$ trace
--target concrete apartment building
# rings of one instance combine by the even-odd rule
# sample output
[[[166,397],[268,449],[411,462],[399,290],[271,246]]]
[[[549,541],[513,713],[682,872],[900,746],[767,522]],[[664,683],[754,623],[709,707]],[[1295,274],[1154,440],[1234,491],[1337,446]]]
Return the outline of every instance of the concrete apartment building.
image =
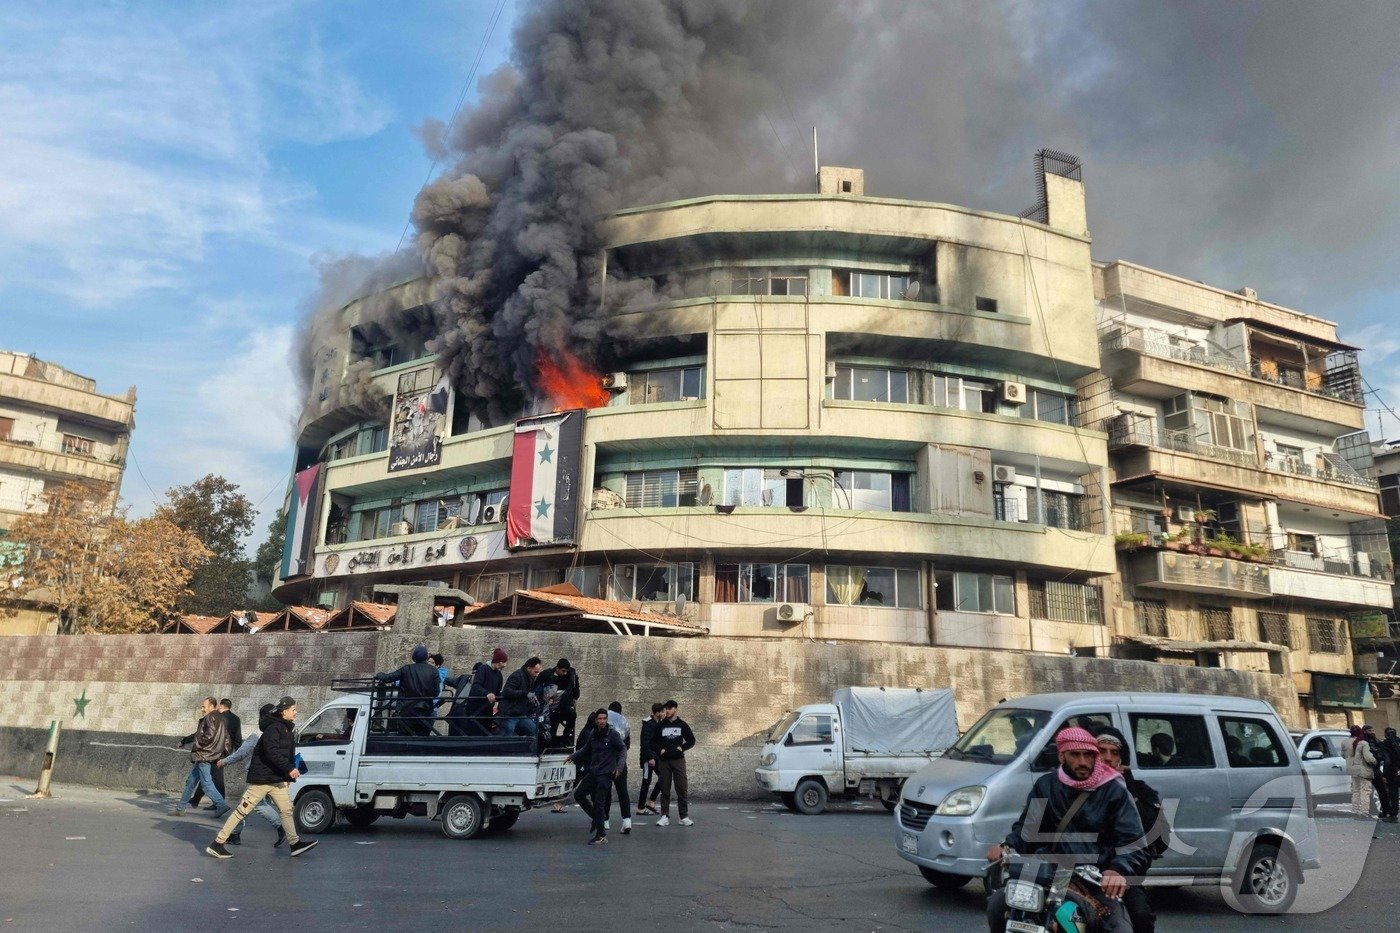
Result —
[[[95,381],[26,354],[0,350],[0,536],[21,515],[43,508],[38,498],[47,486],[69,482],[87,483],[103,489],[115,507],[134,421],[136,394],[134,386],[120,397],[98,393]],[[20,605],[18,616],[0,615],[0,633],[43,633],[52,616],[31,605]]]
[[[1355,348],[1339,342],[1334,323],[1259,300],[1252,288],[1229,292],[1123,262],[1094,265],[1103,373],[1082,385],[1086,421],[1107,431],[1113,469],[1113,527],[1119,546],[1121,594],[1117,623],[1127,656],[1292,674],[1304,698],[1347,687],[1348,681],[1313,682],[1353,671],[1349,622],[1392,607],[1393,566],[1371,469],[1371,443],[1363,429],[1364,393]]]
[[[364,301],[345,308],[342,327],[317,350],[318,369],[299,430],[298,470],[324,462],[312,508],[318,521],[304,561],[284,564],[277,596],[339,604],[368,595],[377,581],[440,580],[488,601],[518,588],[570,580],[587,594],[681,613],[716,634],[827,638],[1106,654],[1111,646],[1100,582],[1116,570],[1107,514],[1107,434],[1078,425],[1076,383],[1098,369],[1098,341],[1083,189],[1075,162],[1043,176],[1041,222],[954,206],[866,197],[860,170],[823,168],[818,194],[703,198],[623,211],[607,225],[609,269],[656,279],[668,300],[621,319],[620,330],[636,334],[610,403],[585,413],[581,480],[591,490],[574,548],[508,552],[500,519],[509,484],[513,425],[487,426],[455,409],[444,416],[440,463],[395,472],[383,401],[435,385],[434,359],[417,346],[389,340]],[[411,318],[426,298],[422,283],[408,283],[389,297]]]

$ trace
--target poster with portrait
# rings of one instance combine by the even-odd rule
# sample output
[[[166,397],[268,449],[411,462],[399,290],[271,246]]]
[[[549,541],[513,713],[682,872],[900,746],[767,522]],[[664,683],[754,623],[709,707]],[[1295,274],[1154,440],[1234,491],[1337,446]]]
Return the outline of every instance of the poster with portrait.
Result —
[[[391,416],[388,471],[395,472],[437,466],[441,460],[441,447],[445,431],[450,389],[446,375],[436,378],[433,366],[400,374]]]

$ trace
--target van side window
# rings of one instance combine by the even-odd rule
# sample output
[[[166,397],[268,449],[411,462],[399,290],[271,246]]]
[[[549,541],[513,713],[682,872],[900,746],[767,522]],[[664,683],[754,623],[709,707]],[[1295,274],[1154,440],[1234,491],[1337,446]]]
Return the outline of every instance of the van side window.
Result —
[[[1288,757],[1273,727],[1264,719],[1220,716],[1219,720],[1224,738],[1228,764],[1232,767],[1278,767],[1287,764]]]
[[[1337,757],[1337,753],[1331,746],[1326,737],[1318,735],[1313,737],[1308,743],[1304,751],[1304,755],[1314,752],[1320,752],[1322,758],[1326,758]]]
[[[1032,763],[1031,770],[1040,772],[1053,770],[1058,764],[1058,754],[1053,739],[1053,735],[1065,728],[1072,726],[1083,728],[1094,734],[1101,728],[1113,726],[1110,712],[1076,714],[1068,717],[1057,726],[1050,740]]]
[[[298,743],[302,746],[347,744],[350,740],[358,710],[353,708],[332,707],[324,711],[301,730]]]
[[[794,727],[791,734],[793,745],[824,744],[829,744],[833,742],[832,718],[828,715],[805,715]]]
[[[1214,758],[1203,716],[1175,714],[1133,713],[1130,717],[1138,769],[1210,768],[1214,766]]]

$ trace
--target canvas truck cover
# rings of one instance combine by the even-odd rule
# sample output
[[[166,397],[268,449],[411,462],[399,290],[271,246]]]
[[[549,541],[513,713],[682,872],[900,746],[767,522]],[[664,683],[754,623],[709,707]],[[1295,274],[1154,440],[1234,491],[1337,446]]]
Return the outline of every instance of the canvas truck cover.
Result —
[[[941,751],[951,746],[959,738],[954,696],[952,689],[846,687],[834,691],[833,702],[841,712],[845,738],[845,747],[848,752],[892,755]]]

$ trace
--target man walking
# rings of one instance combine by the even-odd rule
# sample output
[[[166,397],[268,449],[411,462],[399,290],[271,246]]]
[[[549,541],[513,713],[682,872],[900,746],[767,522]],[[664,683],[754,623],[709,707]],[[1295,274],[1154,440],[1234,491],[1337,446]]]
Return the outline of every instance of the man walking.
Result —
[[[542,666],[541,660],[537,657],[531,657],[507,679],[500,695],[499,713],[503,736],[537,736],[537,725],[532,712],[539,702],[533,690]]]
[[[194,736],[190,758],[191,766],[180,801],[169,813],[174,816],[181,816],[189,805],[196,786],[200,786],[215,808],[216,819],[228,812],[229,808],[220,790],[215,786],[212,776],[212,765],[230,751],[229,738],[225,719],[219,711],[215,697],[205,697],[200,706],[201,718]]]
[[[1400,820],[1400,763],[1400,738],[1394,728],[1388,726],[1384,731],[1385,738],[1379,743],[1387,754],[1387,761],[1383,772],[1386,780],[1389,797],[1389,810],[1390,816],[1387,821],[1393,823]]]
[[[696,741],[690,726],[679,717],[677,700],[672,699],[664,703],[664,718],[658,723],[655,748],[655,765],[660,783],[660,808],[661,816],[656,825],[661,828],[670,825],[669,814],[670,797],[673,787],[676,793],[680,826],[692,826],[693,822],[688,815],[688,779],[686,769],[685,752],[694,747]]]
[[[425,736],[431,733],[435,716],[434,705],[440,689],[441,681],[438,668],[429,663],[429,652],[426,645],[417,645],[411,655],[412,661],[391,672],[374,674],[374,680],[381,683],[390,683],[398,686],[396,713],[403,731],[409,735]]]
[[[295,766],[296,752],[294,722],[297,710],[295,699],[285,695],[275,707],[253,752],[244,795],[205,853],[222,860],[233,857],[224,845],[251,811],[264,800],[270,798],[280,814],[282,828],[288,842],[291,856],[298,856],[316,845],[317,840],[300,840],[296,832],[292,807],[287,790],[289,781],[294,781],[301,775]]]
[[[1394,796],[1391,786],[1394,767],[1387,749],[1377,736],[1372,725],[1366,723],[1363,727],[1363,738],[1369,744],[1376,762],[1374,784],[1377,794],[1381,820],[1387,822],[1396,822],[1396,815],[1392,803]]]
[[[238,748],[224,759],[216,763],[216,767],[221,770],[249,759],[260,740],[261,732],[275,712],[276,704],[268,703],[260,709],[259,727],[251,732],[246,740],[239,744]],[[285,839],[285,833],[281,825],[280,814],[264,799],[254,809],[276,829],[277,837],[273,848],[279,847]],[[228,837],[227,844],[240,845],[242,826],[241,822]]]
[[[608,710],[598,709],[591,718],[593,727],[583,748],[570,755],[570,760],[586,759],[588,770],[587,780],[591,782],[591,798],[580,795],[576,797],[592,818],[592,836],[588,845],[604,845],[608,843],[606,821],[611,804],[611,793],[614,781],[624,767],[626,749],[622,736],[608,723]]]
[[[607,712],[608,723],[624,740],[624,753],[619,763],[619,768],[613,780],[613,789],[616,794],[622,818],[622,831],[624,835],[630,834],[632,826],[630,797],[627,787],[627,774],[626,751],[630,750],[631,744],[630,726],[622,711],[621,703],[615,700],[609,704]],[[605,829],[607,824],[605,815]]]
[[[640,732],[639,762],[641,767],[641,783],[637,807],[637,814],[659,814],[656,804],[660,794],[660,781],[655,779],[655,738],[660,722],[664,717],[664,703],[652,703],[651,716],[643,721]],[[648,791],[650,787],[651,795],[648,801]]]

